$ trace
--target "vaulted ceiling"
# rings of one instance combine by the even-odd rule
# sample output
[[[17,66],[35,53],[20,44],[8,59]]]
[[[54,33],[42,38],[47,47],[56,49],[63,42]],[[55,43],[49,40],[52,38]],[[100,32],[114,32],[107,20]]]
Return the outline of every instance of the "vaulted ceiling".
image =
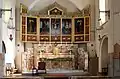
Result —
[[[76,7],[81,10],[82,9],[89,4],[90,4],[90,1],[92,0],[16,0],[16,4],[19,5],[19,3],[23,3],[25,5],[30,9],[28,10],[35,10],[35,11],[43,9],[43,8],[48,6],[49,5],[54,3],[55,2],[56,2],[66,8],[71,12],[75,11],[76,9]]]
[[[32,10],[37,11],[38,11],[44,8],[45,7],[49,6],[49,5],[54,3],[55,2],[56,2],[62,6],[66,8],[67,8],[68,11],[71,12],[77,11],[77,7],[69,0],[63,0],[65,1],[57,0],[47,0],[39,1],[41,0],[36,0],[36,1],[32,3],[29,7],[29,11],[30,10],[34,11]],[[66,4],[67,4],[67,5],[66,6]]]

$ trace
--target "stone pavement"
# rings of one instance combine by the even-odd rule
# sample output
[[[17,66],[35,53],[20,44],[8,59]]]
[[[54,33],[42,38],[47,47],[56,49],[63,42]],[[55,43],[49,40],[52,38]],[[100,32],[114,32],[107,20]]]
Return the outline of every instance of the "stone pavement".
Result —
[[[30,75],[28,76],[23,75],[19,74],[13,74],[13,75],[5,77],[1,77],[0,79],[120,79],[120,77],[116,77],[102,76],[53,76],[55,75],[50,76],[46,75],[34,76],[31,75],[30,77]]]
[[[43,75],[39,76],[24,76],[20,74],[16,74],[18,75],[7,76],[9,77],[4,77],[0,78],[1,79],[120,79],[120,77],[114,77],[114,78],[106,76],[47,76]]]

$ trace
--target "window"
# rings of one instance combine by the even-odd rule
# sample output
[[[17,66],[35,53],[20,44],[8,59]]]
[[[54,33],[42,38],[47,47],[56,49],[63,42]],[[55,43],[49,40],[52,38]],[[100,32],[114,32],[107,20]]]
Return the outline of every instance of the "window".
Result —
[[[109,16],[107,15],[106,11],[108,11],[108,0],[99,0],[99,4],[100,16],[100,25],[104,24],[107,20]]]

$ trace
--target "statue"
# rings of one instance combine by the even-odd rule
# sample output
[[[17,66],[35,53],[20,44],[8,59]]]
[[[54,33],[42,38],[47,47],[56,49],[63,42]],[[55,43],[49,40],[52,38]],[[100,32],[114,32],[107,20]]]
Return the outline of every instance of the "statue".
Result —
[[[58,55],[60,52],[59,47],[58,49],[57,44],[55,44],[53,49],[53,53],[54,55]]]

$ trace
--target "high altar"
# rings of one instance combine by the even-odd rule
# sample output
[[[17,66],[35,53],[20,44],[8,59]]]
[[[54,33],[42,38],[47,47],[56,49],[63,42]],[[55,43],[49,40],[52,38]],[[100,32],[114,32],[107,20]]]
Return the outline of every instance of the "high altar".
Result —
[[[75,12],[67,12],[67,9],[55,2],[42,10],[38,12],[32,11],[28,11],[26,5],[25,7],[22,3],[21,5],[21,9],[20,13],[21,19],[21,23],[20,28],[21,28],[20,32],[21,40],[24,44],[29,43],[33,46],[31,48],[27,47],[26,48],[25,52],[23,52],[22,57],[22,69],[23,71],[27,71],[31,70],[33,66],[37,66],[36,67],[38,66],[37,62],[42,61],[46,62],[46,68],[49,69],[57,69],[55,68],[64,69],[84,69],[88,67],[85,64],[86,59],[85,57],[87,53],[83,50],[85,49],[80,48],[79,44],[88,44],[86,43],[90,42],[90,6],[85,7],[82,11],[79,10]]]

